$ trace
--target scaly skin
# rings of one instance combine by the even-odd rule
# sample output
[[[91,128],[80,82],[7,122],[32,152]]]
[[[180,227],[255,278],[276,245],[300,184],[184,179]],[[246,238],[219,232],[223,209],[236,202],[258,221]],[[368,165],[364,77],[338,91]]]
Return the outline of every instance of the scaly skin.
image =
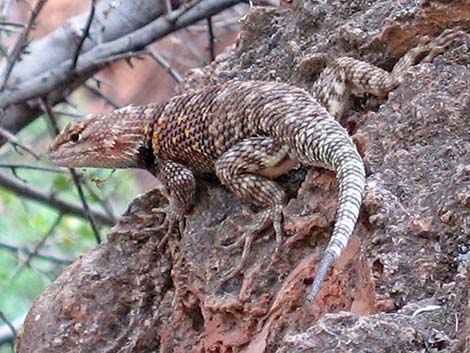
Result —
[[[433,42],[426,40],[402,58],[391,73],[351,58],[338,58],[331,67],[327,68],[313,88],[313,95],[301,89],[283,83],[252,81],[240,82],[234,81],[174,97],[165,103],[137,107],[129,106],[107,114],[91,115],[69,124],[50,146],[49,157],[55,164],[68,167],[139,168],[149,169],[164,184],[169,203],[168,207],[157,211],[167,214],[163,226],[168,229],[162,245],[177,224],[182,231],[184,215],[193,198],[195,187],[194,173],[215,173],[223,184],[237,196],[262,208],[251,228],[241,237],[244,246],[241,263],[226,278],[230,278],[242,270],[254,235],[271,224],[276,232],[277,248],[282,244],[282,208],[285,203],[285,192],[271,179],[289,171],[298,164],[328,168],[336,172],[339,188],[339,201],[336,221],[331,239],[320,262],[308,299],[313,300],[332,262],[339,257],[346,246],[357,222],[365,184],[364,165],[356,148],[346,131],[334,118],[343,115],[350,92],[368,92],[382,97],[398,85],[407,69],[419,60],[429,61],[457,37],[461,36],[461,32],[445,32]]]

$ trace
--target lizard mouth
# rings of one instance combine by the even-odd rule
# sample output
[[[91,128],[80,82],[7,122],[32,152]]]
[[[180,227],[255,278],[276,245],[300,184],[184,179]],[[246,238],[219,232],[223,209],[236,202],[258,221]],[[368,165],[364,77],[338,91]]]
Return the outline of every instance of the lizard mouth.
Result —
[[[84,155],[80,152],[71,153],[65,149],[63,145],[58,151],[57,147],[57,143],[53,142],[50,146],[47,152],[47,155],[50,161],[56,166],[73,168],[77,167],[81,167],[82,158],[79,156]]]
[[[47,154],[48,158],[52,161],[54,165],[62,167],[74,167],[76,166],[74,162],[78,159],[74,156],[68,156],[64,157],[59,155],[54,151],[49,150]]]

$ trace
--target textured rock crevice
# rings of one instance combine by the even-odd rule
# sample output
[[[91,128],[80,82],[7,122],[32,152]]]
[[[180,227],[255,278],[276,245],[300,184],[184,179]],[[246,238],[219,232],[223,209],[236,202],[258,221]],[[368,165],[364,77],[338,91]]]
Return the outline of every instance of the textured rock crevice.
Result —
[[[468,163],[470,120],[470,54],[468,41],[457,45],[431,63],[414,66],[401,85],[384,101],[369,97],[353,100],[351,113],[345,121],[355,135],[369,172],[362,214],[350,246],[331,271],[313,305],[305,302],[305,295],[316,265],[331,234],[337,197],[334,174],[323,170],[297,170],[280,179],[291,198],[284,212],[285,243],[279,256],[272,258],[275,242],[269,230],[255,243],[244,274],[223,283],[223,274],[239,262],[240,252],[229,253],[218,246],[237,240],[252,218],[250,207],[240,202],[213,180],[200,181],[196,205],[187,219],[186,230],[180,239],[171,239],[162,252],[157,247],[161,234],[151,230],[162,220],[150,210],[165,202],[157,190],[138,197],[110,234],[108,242],[78,259],[35,301],[18,342],[18,352],[305,352],[314,350],[320,352],[464,352],[468,347],[470,313],[468,303],[470,223],[470,167]],[[464,1],[357,1],[344,2],[293,1],[277,9],[256,8],[244,18],[241,34],[235,47],[228,50],[212,64],[187,76],[181,90],[219,83],[235,78],[285,81],[308,89],[329,58],[347,54],[390,70],[400,56],[416,44],[420,35],[436,35],[446,28],[461,26],[468,32],[469,5]]]

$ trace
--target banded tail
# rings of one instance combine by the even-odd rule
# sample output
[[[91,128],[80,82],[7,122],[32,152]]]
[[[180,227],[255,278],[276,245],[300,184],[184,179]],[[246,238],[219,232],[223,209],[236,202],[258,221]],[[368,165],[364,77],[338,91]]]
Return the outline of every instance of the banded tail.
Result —
[[[347,245],[350,238],[353,232],[358,218],[364,190],[365,188],[365,172],[363,162],[355,148],[353,147],[348,151],[343,150],[335,168],[337,178],[339,187],[339,202],[337,214],[337,218],[332,235],[324,254],[317,268],[313,282],[306,300],[313,301],[319,290],[325,276],[332,263],[339,257]]]

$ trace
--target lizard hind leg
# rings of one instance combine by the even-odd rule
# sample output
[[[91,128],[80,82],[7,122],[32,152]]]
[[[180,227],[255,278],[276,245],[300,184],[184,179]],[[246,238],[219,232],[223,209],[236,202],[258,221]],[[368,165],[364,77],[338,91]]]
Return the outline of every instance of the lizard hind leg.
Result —
[[[367,93],[380,97],[384,97],[399,85],[411,67],[420,63],[430,62],[437,56],[443,53],[452,43],[469,37],[466,33],[460,30],[448,29],[435,38],[423,37],[417,45],[400,58],[391,73],[371,64],[349,57],[339,57],[322,72],[312,88],[312,93],[322,104],[335,119],[340,119],[348,109],[351,94],[356,95]]]
[[[275,254],[277,253],[282,243],[282,209],[285,202],[285,194],[282,188],[275,182],[269,179],[285,173],[298,163],[289,158],[287,147],[275,142],[271,137],[258,136],[242,140],[227,151],[215,162],[216,174],[222,183],[239,198],[265,209],[257,214],[252,224],[242,235],[239,241],[224,247],[229,250],[243,246],[242,256],[238,265],[225,276],[224,280],[226,281],[232,278],[242,271],[246,264],[254,237],[261,231],[272,225],[276,238]]]
[[[468,38],[468,34],[460,30],[452,28],[444,31],[438,36],[435,38],[431,38],[427,36],[421,38],[416,46],[408,51],[395,65],[391,73],[397,83],[402,81],[404,76],[411,67],[420,63],[429,63],[436,57],[445,52],[446,48],[450,46],[455,42]]]

